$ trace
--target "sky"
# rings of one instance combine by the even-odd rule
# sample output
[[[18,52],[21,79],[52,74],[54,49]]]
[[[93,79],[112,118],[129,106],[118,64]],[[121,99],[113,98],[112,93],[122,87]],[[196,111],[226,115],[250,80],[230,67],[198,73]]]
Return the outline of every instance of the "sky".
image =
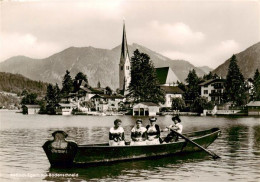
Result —
[[[19,0],[14,1],[6,0],[0,0],[0,62],[1,62],[13,56],[22,55],[39,59],[48,57],[69,47],[86,47],[90,46],[98,48],[111,49],[121,44],[122,36],[123,20],[125,20],[126,31],[128,44],[137,43],[172,59],[181,59],[186,60],[196,66],[207,66],[215,68],[224,62],[234,54],[238,53],[260,41],[260,0],[72,0]]]

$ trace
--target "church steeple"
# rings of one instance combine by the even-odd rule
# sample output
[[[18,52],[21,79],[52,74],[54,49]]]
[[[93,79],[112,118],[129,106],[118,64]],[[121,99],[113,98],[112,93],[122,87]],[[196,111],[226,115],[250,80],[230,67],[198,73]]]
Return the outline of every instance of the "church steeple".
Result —
[[[120,63],[124,64],[124,62],[127,57],[129,58],[129,55],[127,41],[126,34],[125,25],[125,21],[123,21],[123,34],[122,41],[121,50],[121,54]]]
[[[130,64],[129,53],[128,48],[126,35],[125,22],[123,22],[123,35],[122,40],[121,51],[119,67],[119,88],[125,96],[127,93],[127,89],[130,83],[131,78],[130,75]]]

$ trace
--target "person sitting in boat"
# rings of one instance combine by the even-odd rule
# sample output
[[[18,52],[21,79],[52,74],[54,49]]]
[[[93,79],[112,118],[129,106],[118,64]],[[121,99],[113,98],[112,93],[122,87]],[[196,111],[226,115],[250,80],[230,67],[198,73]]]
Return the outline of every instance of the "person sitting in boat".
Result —
[[[131,137],[132,141],[131,141],[130,145],[146,145],[147,134],[147,130],[146,128],[142,126],[142,121],[141,119],[137,119],[136,124],[136,125],[133,129],[132,127],[131,133]]]
[[[116,119],[114,122],[114,127],[111,127],[109,133],[109,145],[112,146],[121,146],[125,145],[124,136],[124,129],[120,126],[122,122],[120,119]]]
[[[160,144],[160,129],[158,125],[156,123],[157,118],[153,117],[149,118],[150,123],[151,124],[146,126],[147,132],[147,142],[146,140],[147,145]]]
[[[174,134],[176,133],[171,130],[173,130],[181,134],[183,129],[183,127],[181,123],[181,120],[177,114],[176,116],[172,117],[172,122],[173,120],[174,124],[167,127],[163,130],[161,131],[170,131],[170,132],[166,137],[164,140],[164,142],[168,143],[171,142],[178,141],[178,135]]]

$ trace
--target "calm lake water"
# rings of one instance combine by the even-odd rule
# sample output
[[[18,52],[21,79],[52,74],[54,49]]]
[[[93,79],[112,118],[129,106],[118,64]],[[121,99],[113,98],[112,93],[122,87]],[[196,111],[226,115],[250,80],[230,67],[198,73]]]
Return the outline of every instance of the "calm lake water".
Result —
[[[184,182],[195,181],[237,181],[260,182],[260,117],[201,117],[181,116],[184,132],[207,129],[214,127],[219,127],[223,134],[212,144],[208,147],[222,158],[218,160],[214,160],[209,156],[203,152],[181,156],[177,158],[169,157],[153,160],[143,160],[119,163],[95,167],[66,169],[52,169],[44,152],[42,146],[46,140],[52,139],[51,133],[58,129],[66,131],[69,135],[68,139],[76,141],[78,144],[101,143],[108,141],[108,132],[110,127],[113,126],[113,121],[117,118],[123,120],[122,124],[125,130],[126,140],[130,140],[130,131],[135,122],[136,118],[129,116],[58,116],[36,115],[24,115],[10,111],[0,111],[0,181],[107,181],[180,181]],[[171,116],[159,116],[157,122],[162,127],[172,124]],[[148,118],[144,118],[144,125],[148,124]],[[74,177],[67,177],[64,175],[70,175]]]

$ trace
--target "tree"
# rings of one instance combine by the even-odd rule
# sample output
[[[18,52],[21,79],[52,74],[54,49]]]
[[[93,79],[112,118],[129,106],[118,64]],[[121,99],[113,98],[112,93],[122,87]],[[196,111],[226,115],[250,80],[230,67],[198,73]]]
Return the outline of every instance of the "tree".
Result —
[[[192,109],[194,112],[203,113],[203,110],[206,109],[211,109],[213,108],[213,104],[212,102],[208,102],[208,101],[206,97],[197,97],[194,101],[193,106],[192,104]]]
[[[227,76],[225,84],[225,90],[226,100],[229,101],[233,102],[235,105],[240,106],[246,104],[247,97],[246,96],[246,88],[244,78],[237,64],[236,56],[234,55],[233,55],[230,60]]]
[[[113,92],[111,88],[107,86],[105,89],[106,94],[108,95],[112,95],[112,91]]]
[[[45,109],[48,114],[55,114],[56,112],[56,110],[55,109],[59,102],[60,102],[61,98],[61,92],[58,86],[58,84],[57,84],[53,87],[52,83],[51,85],[50,83],[47,88],[47,91],[45,99],[47,103],[47,104]],[[43,112],[43,108],[44,109],[43,107],[41,111]]]
[[[181,110],[185,108],[185,103],[183,99],[178,97],[177,98],[173,98],[172,101],[172,109],[177,111]]]
[[[97,86],[97,88],[101,88],[101,84],[100,81],[98,81]]]
[[[21,96],[23,96],[28,95],[28,91],[27,90],[23,90],[21,94]]]
[[[22,105],[31,104],[38,104],[37,97],[38,95],[35,93],[30,93],[26,92],[26,93],[22,99],[21,102]]]
[[[145,102],[164,103],[165,101],[165,94],[163,90],[158,86],[159,82],[158,83],[156,72],[153,64],[148,55],[144,53],[140,53],[138,49],[134,51],[134,55],[131,59],[131,80],[130,84],[128,88],[129,93],[127,97],[131,98],[136,102]]]
[[[75,77],[73,82],[74,92],[80,91],[79,90],[81,85],[84,84],[82,85],[86,87],[87,85],[88,87],[88,80],[86,75],[81,72],[79,72]]]
[[[185,100],[193,101],[198,97],[199,97],[200,94],[199,79],[197,75],[195,70],[194,69],[191,71],[189,71],[189,73],[185,81],[188,83],[187,88],[185,94]]]
[[[213,76],[213,73],[210,71],[209,73],[203,76],[203,79],[205,80],[216,79],[220,77],[215,73]]]
[[[253,87],[254,85],[253,92],[253,100],[255,100],[259,101],[260,99],[260,74],[257,68],[256,71],[254,75],[253,82]]]
[[[187,87],[184,83],[177,81],[178,86],[182,91],[186,92],[187,88]]]
[[[70,92],[71,93],[73,90],[73,81],[70,75],[70,73],[67,69],[66,71],[66,75],[65,73],[62,83],[62,87],[63,86],[61,91],[64,97],[68,96]]]

